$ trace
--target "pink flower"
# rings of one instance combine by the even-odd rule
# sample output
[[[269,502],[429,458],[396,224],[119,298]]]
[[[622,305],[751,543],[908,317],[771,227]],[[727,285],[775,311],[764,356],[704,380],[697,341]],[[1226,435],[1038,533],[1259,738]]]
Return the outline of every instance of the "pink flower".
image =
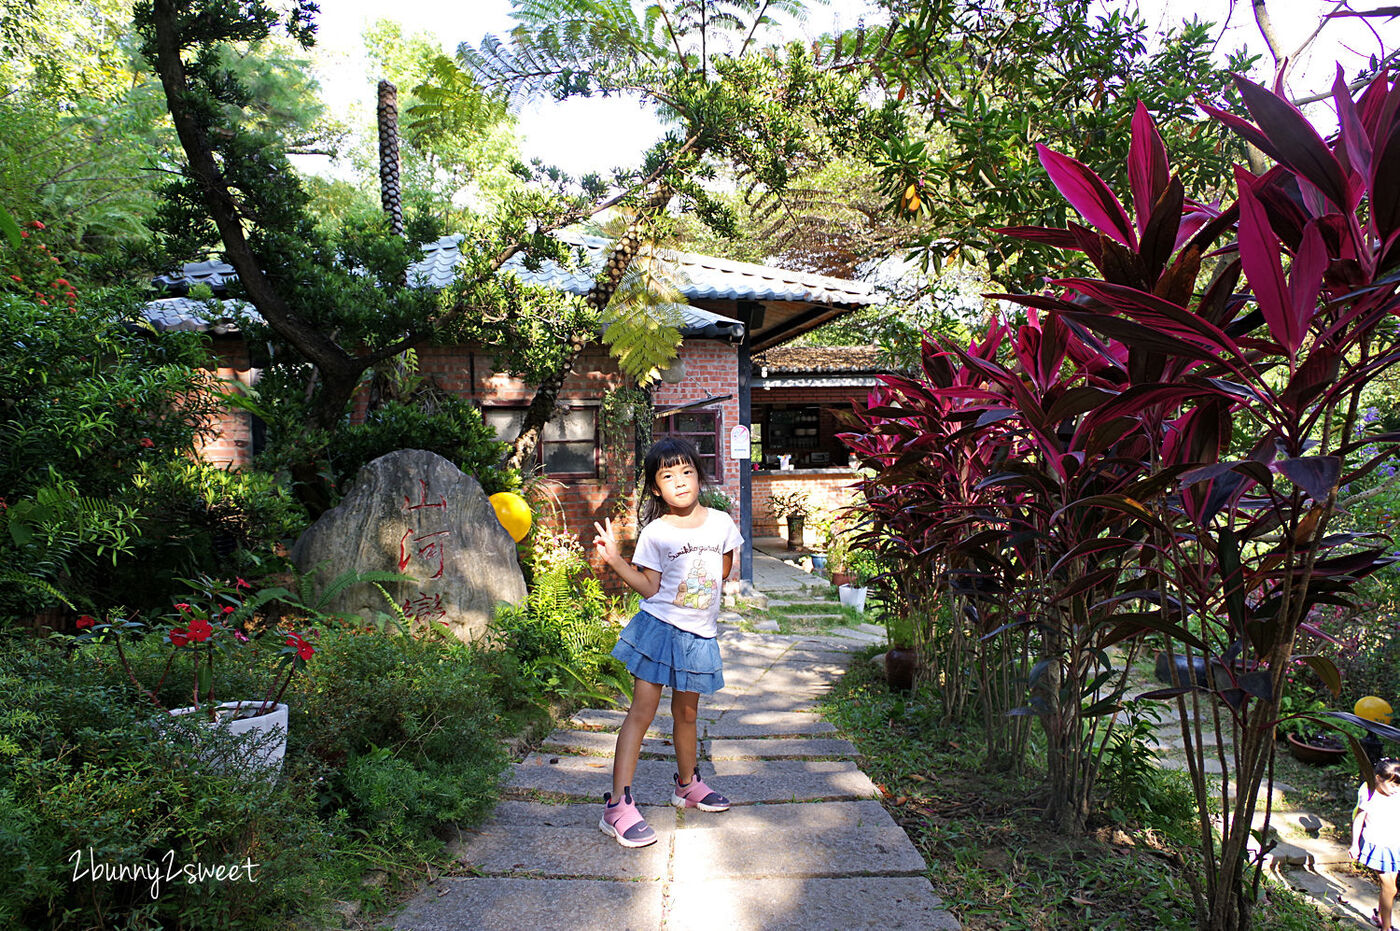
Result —
[[[190,605],[187,603],[176,603],[173,607],[178,610],[183,612],[190,610]]]
[[[240,630],[236,630],[234,633],[235,638],[240,642],[244,643],[249,642],[249,638]]]
[[[241,577],[236,579],[235,587],[239,589],[251,589],[251,585]]]

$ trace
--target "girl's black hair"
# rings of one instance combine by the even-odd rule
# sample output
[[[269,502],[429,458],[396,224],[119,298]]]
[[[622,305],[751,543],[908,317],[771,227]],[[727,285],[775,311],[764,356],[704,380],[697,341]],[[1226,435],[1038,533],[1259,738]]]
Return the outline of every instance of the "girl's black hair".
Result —
[[[645,456],[643,470],[644,487],[639,501],[638,528],[643,527],[665,512],[666,507],[657,490],[655,482],[656,475],[663,469],[687,463],[692,465],[700,479],[702,488],[710,483],[696,447],[686,439],[674,437],[664,437],[653,444]]]

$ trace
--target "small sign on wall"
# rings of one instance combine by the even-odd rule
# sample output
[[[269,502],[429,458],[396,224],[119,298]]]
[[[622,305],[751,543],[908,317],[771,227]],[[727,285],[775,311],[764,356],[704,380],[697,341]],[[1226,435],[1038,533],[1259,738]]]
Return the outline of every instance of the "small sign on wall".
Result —
[[[729,458],[737,460],[746,460],[750,458],[751,439],[749,427],[741,424],[731,428],[729,440]]]

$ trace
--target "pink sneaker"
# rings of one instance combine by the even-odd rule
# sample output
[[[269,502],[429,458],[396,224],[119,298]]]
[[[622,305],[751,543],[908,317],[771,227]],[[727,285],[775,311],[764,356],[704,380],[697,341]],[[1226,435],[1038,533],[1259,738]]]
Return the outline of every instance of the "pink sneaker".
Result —
[[[647,824],[635,805],[630,792],[630,785],[624,788],[623,798],[614,804],[611,800],[611,793],[604,793],[605,809],[598,828],[603,832],[615,838],[620,845],[631,848],[644,847],[656,842],[658,838],[654,830]]]
[[[696,808],[708,812],[726,812],[731,806],[729,800],[706,785],[700,777],[698,766],[691,781],[682,786],[678,773],[673,775],[675,787],[671,801],[672,805],[678,808]]]

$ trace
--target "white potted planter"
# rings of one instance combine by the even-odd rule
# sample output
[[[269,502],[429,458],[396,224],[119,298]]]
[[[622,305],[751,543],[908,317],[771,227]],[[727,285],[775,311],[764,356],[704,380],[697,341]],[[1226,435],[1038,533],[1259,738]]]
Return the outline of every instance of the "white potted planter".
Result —
[[[233,761],[217,761],[221,769],[231,762],[233,769],[244,769],[274,777],[279,773],[286,750],[288,723],[288,705],[280,703],[269,706],[264,714],[255,713],[265,704],[257,700],[237,702],[223,702],[217,706],[215,720],[209,721],[207,708],[192,706],[173,709],[168,714],[177,717],[192,715],[201,725],[224,730],[233,735],[254,734],[253,748],[250,754]]]
[[[855,587],[851,585],[842,585],[837,588],[841,605],[852,607],[863,613],[865,604],[867,591],[867,587]]]

